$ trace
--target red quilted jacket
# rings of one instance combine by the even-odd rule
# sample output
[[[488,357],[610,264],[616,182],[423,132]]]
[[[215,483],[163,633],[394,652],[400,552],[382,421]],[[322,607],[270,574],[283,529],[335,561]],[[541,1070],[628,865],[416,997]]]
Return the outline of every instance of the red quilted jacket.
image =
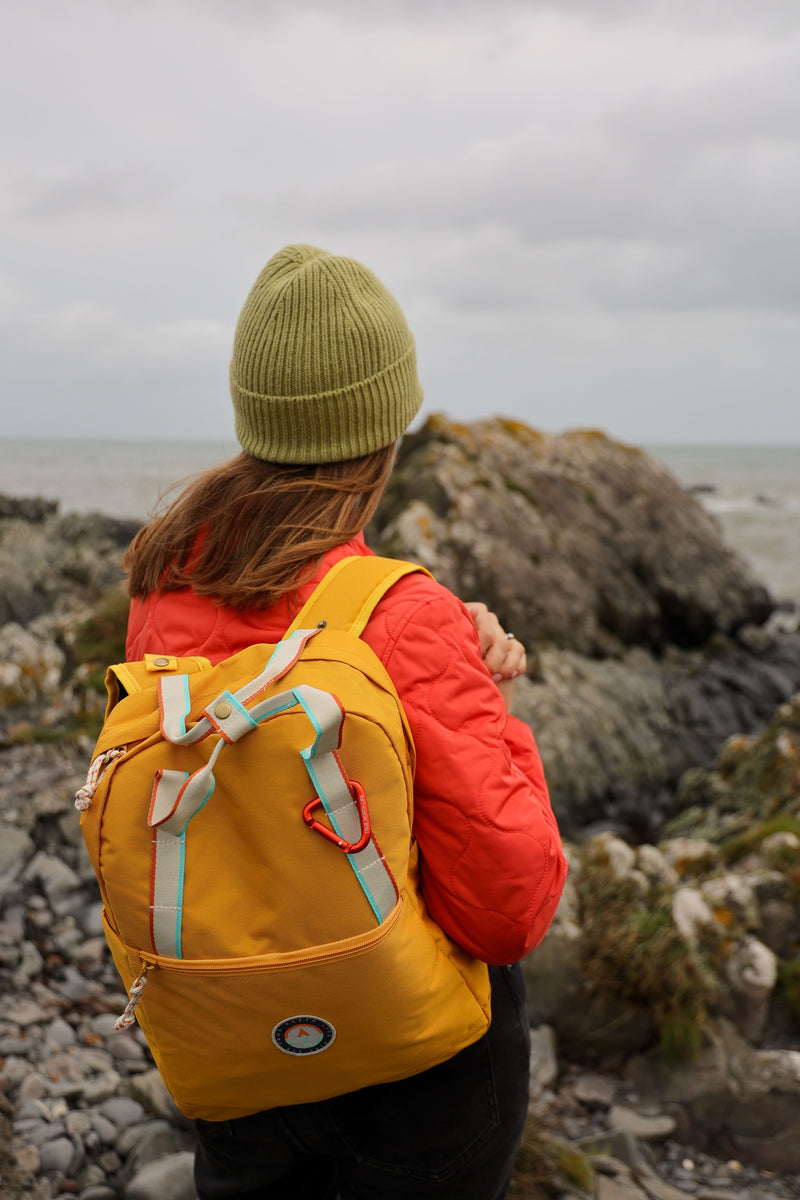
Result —
[[[362,635],[389,671],[406,712],[416,747],[414,831],[420,849],[423,893],[432,916],[453,939],[478,958],[493,965],[517,961],[542,939],[554,915],[566,877],[566,866],[536,744],[528,727],[506,713],[504,703],[484,664],[474,623],[459,599],[427,576],[417,573],[400,579],[378,604]],[[293,618],[286,597],[268,609],[237,613],[185,589],[131,601],[126,657],[134,661],[147,653],[205,656],[215,663],[254,642],[277,642]],[[303,603],[317,582],[336,561],[350,554],[371,554],[361,535],[327,553],[315,577],[297,590]]]

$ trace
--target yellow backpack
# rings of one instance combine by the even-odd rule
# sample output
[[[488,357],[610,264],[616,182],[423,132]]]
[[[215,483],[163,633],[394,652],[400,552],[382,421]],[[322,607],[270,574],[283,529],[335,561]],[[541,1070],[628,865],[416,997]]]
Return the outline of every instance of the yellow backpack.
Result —
[[[76,796],[82,830],[102,893],[106,938],[131,1000],[117,1026],[139,1021],[174,1102],[188,1116],[220,1121],[279,1105],[317,1100],[421,1072],[475,1041],[489,1026],[488,970],[450,940],[428,914],[419,887],[418,852],[412,837],[414,748],[400,700],[384,667],[359,635],[379,598],[401,576],[419,568],[383,558],[357,557],[335,564],[278,645],[253,645],[213,667],[204,659],[154,655],[108,668],[109,703],[85,786]]]

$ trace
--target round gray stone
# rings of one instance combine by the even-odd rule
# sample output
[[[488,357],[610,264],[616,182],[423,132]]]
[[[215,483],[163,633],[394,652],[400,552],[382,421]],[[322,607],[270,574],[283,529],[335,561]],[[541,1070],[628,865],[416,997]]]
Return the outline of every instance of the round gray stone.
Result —
[[[99,1112],[120,1128],[141,1122],[145,1115],[143,1107],[138,1101],[122,1096],[114,1096],[102,1103],[99,1107]]]
[[[53,1020],[45,1029],[45,1036],[47,1041],[56,1046],[63,1048],[74,1045],[76,1041],[76,1035],[74,1030],[70,1024],[62,1018],[58,1017]]]
[[[42,1173],[59,1171],[65,1173],[70,1170],[75,1156],[75,1148],[70,1140],[66,1137],[59,1137],[54,1140],[45,1142],[39,1147],[40,1161],[40,1169]]]
[[[194,1155],[190,1152],[181,1152],[158,1159],[144,1166],[129,1183],[126,1192],[126,1200],[163,1200],[167,1196],[172,1200],[196,1200],[196,1193],[194,1183]]]
[[[118,1136],[118,1125],[100,1112],[96,1112],[91,1115],[91,1125],[104,1145],[110,1146],[115,1144]]]
[[[71,1137],[82,1137],[86,1136],[92,1127],[92,1121],[88,1113],[80,1110],[71,1110],[64,1118],[65,1128]]]
[[[24,1105],[32,1101],[41,1100],[48,1092],[48,1080],[38,1072],[34,1070],[29,1073],[22,1081],[17,1092],[17,1104]]]
[[[25,868],[26,863],[33,853],[35,848],[31,839],[25,831],[4,821],[1,828],[0,837],[0,879],[4,884],[10,882],[19,876]]]
[[[111,1013],[103,1013],[94,1017],[91,1022],[91,1031],[104,1039],[109,1038],[114,1032],[114,1026],[118,1018],[117,1014]]]
[[[141,1046],[131,1036],[120,1033],[108,1039],[107,1046],[109,1054],[117,1061],[128,1062],[142,1062],[144,1058],[144,1052]]]

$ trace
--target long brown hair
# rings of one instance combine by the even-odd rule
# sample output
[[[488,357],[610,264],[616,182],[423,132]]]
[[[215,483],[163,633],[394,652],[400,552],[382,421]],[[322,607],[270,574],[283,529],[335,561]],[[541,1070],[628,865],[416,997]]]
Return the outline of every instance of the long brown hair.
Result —
[[[166,511],[138,531],[122,562],[128,574],[128,590],[131,597],[143,598],[152,591],[164,592],[186,587],[238,610],[267,607],[303,580],[306,567],[310,576],[324,552],[356,535],[368,522],[376,508],[393,463],[394,444],[364,457],[337,463],[298,466],[267,463],[245,453],[196,477]]]

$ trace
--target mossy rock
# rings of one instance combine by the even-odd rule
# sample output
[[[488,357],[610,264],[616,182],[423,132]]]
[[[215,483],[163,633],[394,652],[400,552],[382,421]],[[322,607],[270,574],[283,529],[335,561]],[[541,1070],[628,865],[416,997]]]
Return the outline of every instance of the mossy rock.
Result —
[[[613,998],[650,1015],[661,1050],[668,1062],[690,1060],[699,1052],[710,1006],[717,995],[719,985],[710,959],[713,948],[690,945],[677,930],[672,917],[672,894],[669,888],[654,887],[644,896],[635,878],[617,877],[603,848],[589,846],[578,885],[583,917],[584,972],[596,997]]]
[[[122,584],[109,588],[95,606],[92,613],[77,629],[72,647],[73,657],[77,665],[86,664],[95,668],[101,689],[105,676],[105,669],[108,664],[124,661],[129,599]]]
[[[784,813],[747,826],[744,830],[729,838],[721,844],[720,849],[725,860],[730,865],[734,864],[750,854],[757,852],[762,842],[775,833],[792,833],[800,838],[800,818],[789,813]],[[789,858],[786,865],[791,868],[794,864]]]
[[[595,1175],[590,1159],[580,1149],[543,1129],[535,1117],[530,1117],[526,1126],[507,1195],[510,1200],[545,1200],[553,1194],[553,1188],[561,1192],[574,1189],[583,1195],[593,1196],[595,1188]]]

